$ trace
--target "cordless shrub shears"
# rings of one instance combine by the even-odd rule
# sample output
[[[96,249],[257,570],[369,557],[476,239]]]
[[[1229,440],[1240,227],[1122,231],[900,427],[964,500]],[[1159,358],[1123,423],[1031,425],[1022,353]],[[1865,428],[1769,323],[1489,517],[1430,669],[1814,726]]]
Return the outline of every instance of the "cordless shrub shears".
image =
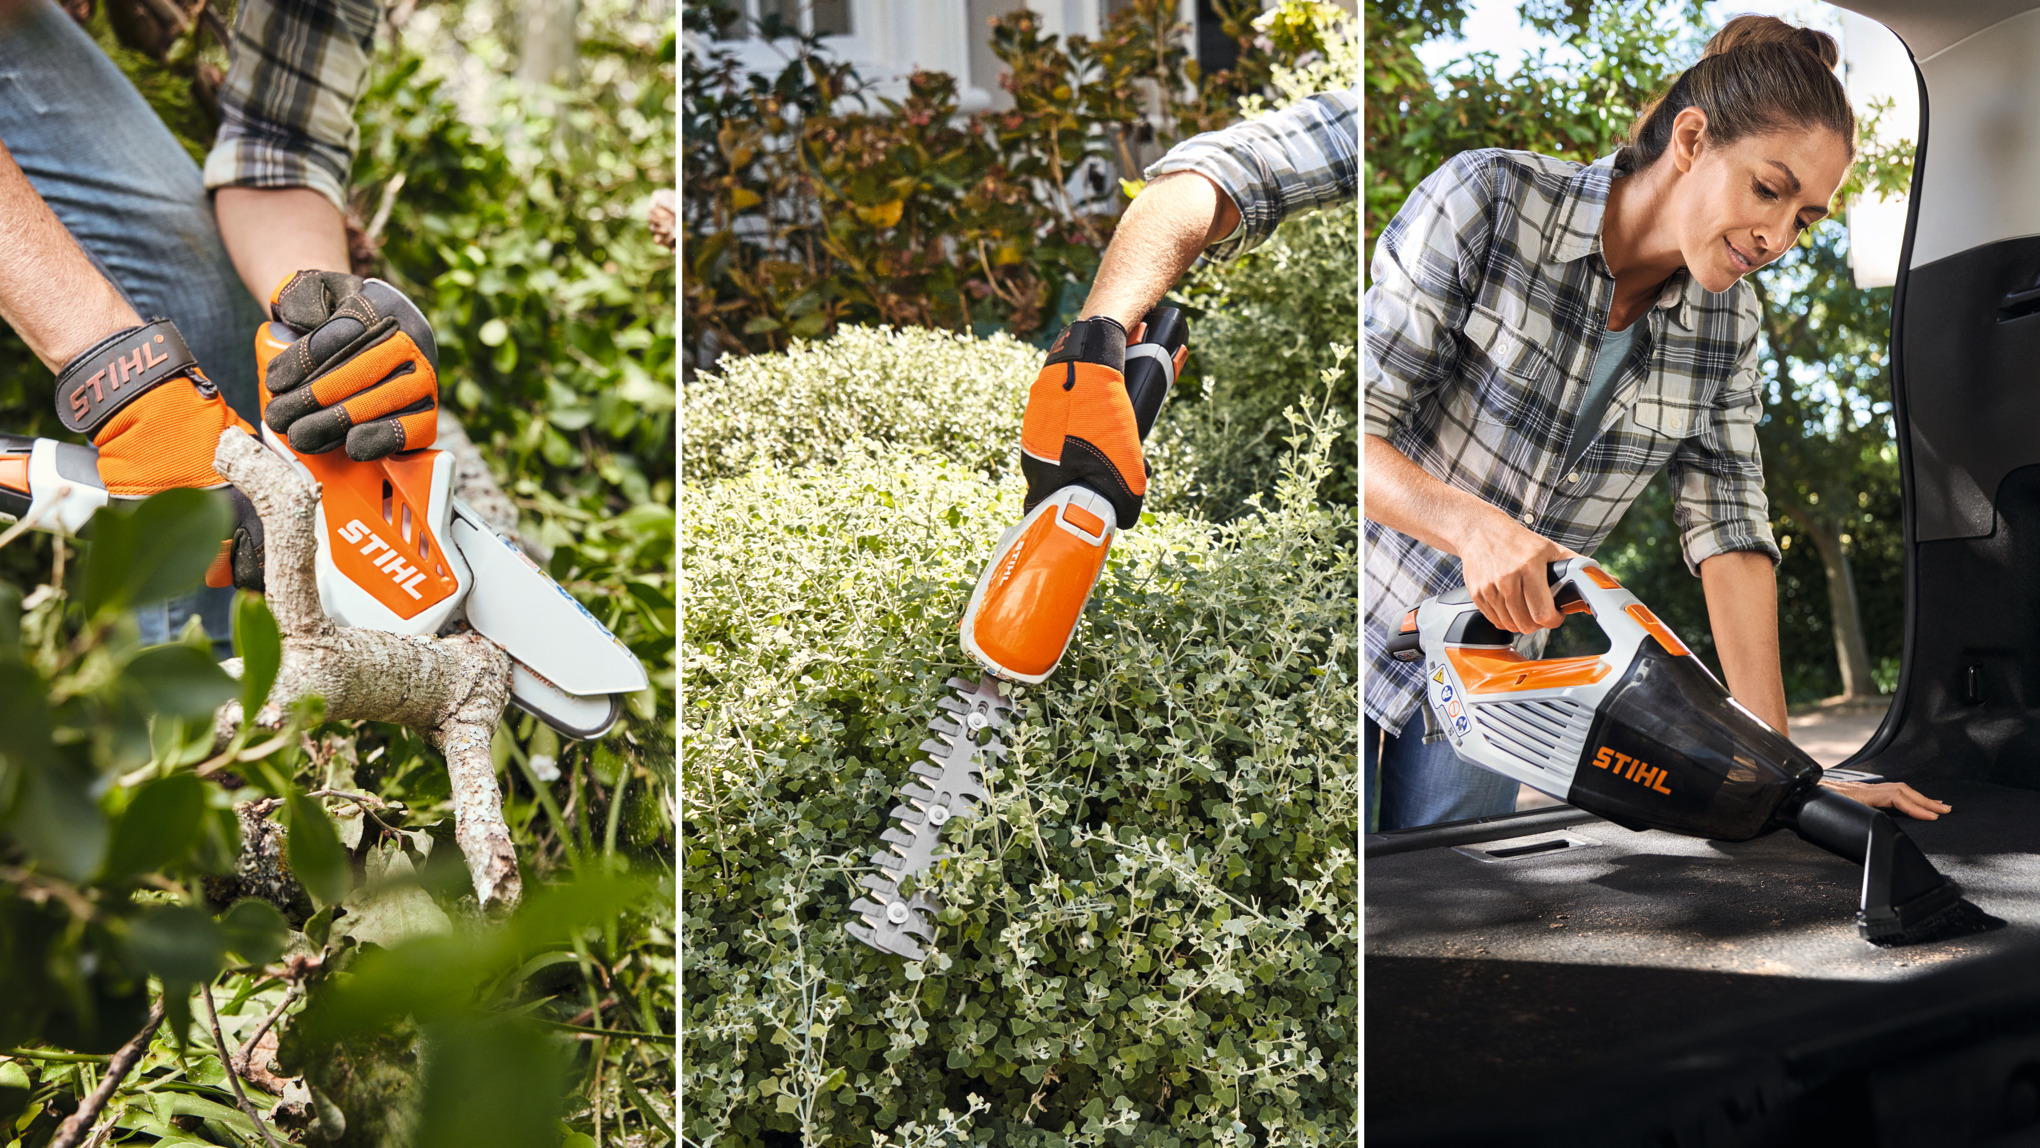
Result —
[[[929,916],[940,910],[939,901],[925,889],[902,893],[902,880],[929,870],[940,857],[939,834],[950,818],[970,815],[986,798],[982,777],[985,761],[1006,755],[996,733],[1008,720],[1013,702],[999,683],[1040,684],[1052,674],[1068,647],[1121,524],[1103,492],[1075,483],[1047,496],[999,538],[960,622],[962,650],[986,671],[977,682],[950,678],[951,694],[937,700],[944,714],[930,721],[933,736],[919,746],[928,757],[910,767],[917,780],[904,783],[871,871],[858,882],[869,893],[850,905],[860,919],[845,926],[852,936],[882,951],[917,961],[934,935]],[[1149,312],[1126,349],[1124,379],[1141,439],[1145,440],[1187,356],[1187,321],[1176,308],[1159,307]]]
[[[506,650],[513,662],[511,701],[567,736],[588,739],[606,732],[621,714],[624,697],[650,684],[641,662],[568,592],[453,495],[454,457],[437,448],[402,452],[371,462],[356,462],[340,450],[303,455],[264,425],[261,439],[321,490],[316,519],[316,580],[323,608],[338,624],[412,635],[435,635],[462,621]],[[0,434],[0,518],[31,521],[36,529],[75,534],[109,498],[93,447],[46,439]],[[270,322],[256,334],[257,362],[265,366],[297,336],[290,328]]]

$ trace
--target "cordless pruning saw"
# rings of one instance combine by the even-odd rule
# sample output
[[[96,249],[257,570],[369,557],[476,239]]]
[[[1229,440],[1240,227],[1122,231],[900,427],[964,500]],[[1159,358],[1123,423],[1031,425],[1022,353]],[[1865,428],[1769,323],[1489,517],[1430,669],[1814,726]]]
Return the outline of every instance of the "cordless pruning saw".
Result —
[[[315,521],[315,577],[323,608],[336,623],[409,635],[434,636],[461,622],[503,648],[512,658],[511,701],[569,737],[594,738],[608,731],[621,714],[624,697],[650,684],[641,662],[576,599],[453,494],[454,458],[446,451],[425,448],[358,463],[339,450],[302,455],[264,424],[261,440],[321,490]],[[0,519],[27,520],[37,529],[72,535],[109,501],[93,447],[46,439],[0,434]],[[257,362],[264,367],[297,336],[291,328],[270,322],[256,334]],[[395,289],[371,279],[367,290],[384,289],[384,306],[410,306]]]
[[[930,918],[942,905],[926,888],[903,894],[901,881],[928,871],[944,855],[938,846],[942,827],[953,817],[969,817],[986,798],[982,775],[986,761],[1006,756],[996,732],[1008,722],[1014,699],[1000,682],[1034,685],[1048,679],[1068,647],[1119,527],[1111,501],[1088,485],[1074,484],[1050,494],[999,537],[961,621],[961,649],[985,670],[977,682],[950,678],[950,694],[937,700],[943,714],[929,722],[934,736],[920,744],[927,757],[910,768],[919,780],[904,783],[873,866],[858,882],[868,892],[849,907],[861,918],[845,926],[852,936],[877,949],[912,960],[923,960],[934,935]],[[1187,357],[1187,321],[1176,308],[1159,307],[1149,312],[1126,349],[1124,378],[1141,438],[1146,438]]]

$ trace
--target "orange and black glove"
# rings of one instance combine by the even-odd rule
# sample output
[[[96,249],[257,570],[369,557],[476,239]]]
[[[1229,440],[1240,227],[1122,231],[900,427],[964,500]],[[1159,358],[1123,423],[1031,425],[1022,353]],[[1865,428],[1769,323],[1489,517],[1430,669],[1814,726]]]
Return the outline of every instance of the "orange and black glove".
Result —
[[[142,498],[173,488],[223,489],[235,508],[236,528],[207,577],[208,585],[262,588],[263,537],[260,519],[245,496],[214,471],[213,461],[222,433],[231,427],[253,435],[255,430],[229,407],[199,367],[173,324],[166,319],[157,319],[114,333],[73,359],[58,375],[56,393],[59,418],[68,430],[88,437],[98,449],[98,477],[112,498]]]
[[[399,290],[384,281],[335,272],[300,271],[283,281],[271,299],[274,319],[302,334],[269,363],[263,381],[263,421],[301,453],[323,453],[344,445],[348,457],[361,462],[431,445],[436,435],[438,385],[436,340],[425,317]]]
[[[1112,503],[1120,530],[1138,524],[1149,472],[1143,457],[1138,424],[1124,381],[1127,333],[1116,320],[1100,316],[1075,322],[1058,337],[1031,389],[1023,423],[1021,464],[1028,483],[1027,510],[1058,489],[1080,483],[1094,488]]]

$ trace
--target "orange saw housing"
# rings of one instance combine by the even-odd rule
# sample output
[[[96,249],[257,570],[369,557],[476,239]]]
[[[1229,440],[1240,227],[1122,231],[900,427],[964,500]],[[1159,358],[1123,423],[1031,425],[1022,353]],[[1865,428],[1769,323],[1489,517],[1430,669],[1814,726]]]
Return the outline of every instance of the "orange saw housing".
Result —
[[[353,584],[400,618],[411,619],[460,592],[459,583],[444,557],[448,542],[434,536],[426,512],[436,451],[426,450],[399,453],[374,462],[356,462],[341,448],[319,454],[300,454],[280,435],[274,440],[321,485],[325,540],[336,568]],[[265,323],[255,338],[260,402],[265,411],[272,397],[266,386],[267,364],[288,345]]]

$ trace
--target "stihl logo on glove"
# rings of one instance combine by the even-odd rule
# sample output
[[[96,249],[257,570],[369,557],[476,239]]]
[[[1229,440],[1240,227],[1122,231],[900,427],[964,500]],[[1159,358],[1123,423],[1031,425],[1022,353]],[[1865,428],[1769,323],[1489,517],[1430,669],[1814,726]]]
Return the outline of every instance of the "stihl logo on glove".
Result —
[[[379,549],[384,553],[371,559],[371,566],[384,572],[413,599],[423,601],[416,588],[426,577],[426,571],[406,564],[402,554],[385,541],[358,518],[351,520],[338,531],[339,537],[350,544],[359,543],[366,537],[368,543],[360,547],[359,553],[364,556],[374,556]]]
[[[83,422],[91,415],[93,402],[104,402],[106,383],[116,390],[132,376],[139,376],[149,369],[170,361],[168,354],[158,354],[158,345],[165,343],[165,336],[158,332],[151,341],[133,349],[129,355],[117,358],[74,390],[69,396],[73,417]],[[86,387],[91,387],[92,395],[88,401]]]

